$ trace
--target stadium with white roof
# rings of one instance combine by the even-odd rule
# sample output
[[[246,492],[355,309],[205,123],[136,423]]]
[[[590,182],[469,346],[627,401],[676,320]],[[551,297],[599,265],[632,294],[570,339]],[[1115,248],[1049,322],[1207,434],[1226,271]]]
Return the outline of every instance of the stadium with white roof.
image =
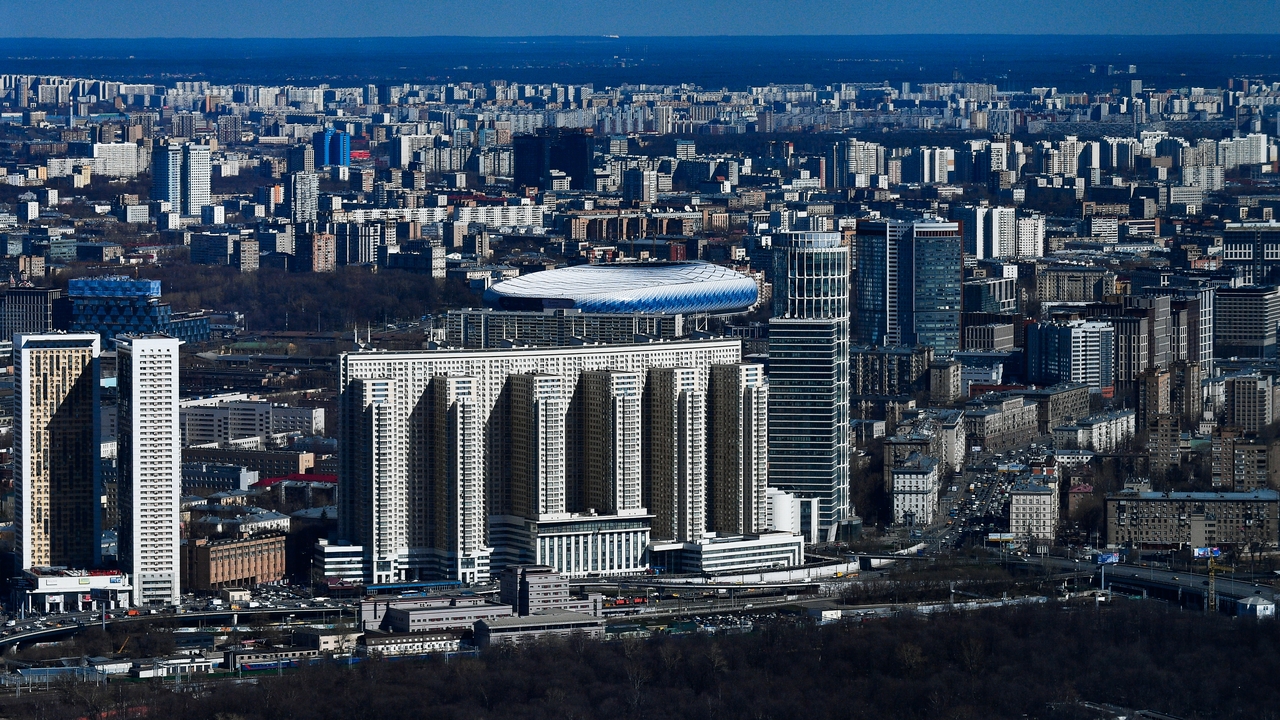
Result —
[[[575,308],[585,312],[614,313],[698,313],[721,314],[745,312],[755,305],[758,296],[756,283],[751,277],[722,266],[703,262],[686,261],[618,264],[580,265],[532,273],[495,284],[485,292],[484,301],[489,306],[505,310],[538,310],[556,308]]]

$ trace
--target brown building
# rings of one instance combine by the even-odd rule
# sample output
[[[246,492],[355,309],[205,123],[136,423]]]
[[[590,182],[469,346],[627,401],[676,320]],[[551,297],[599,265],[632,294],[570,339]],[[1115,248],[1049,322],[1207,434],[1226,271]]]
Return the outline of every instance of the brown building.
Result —
[[[212,590],[227,587],[246,587],[278,581],[284,578],[286,562],[286,536],[282,533],[270,533],[247,538],[222,540],[194,539],[187,542],[183,566],[182,587],[194,590]]]
[[[1071,487],[1067,494],[1068,500],[1068,517],[1073,520],[1079,519],[1081,512],[1081,507],[1085,505],[1093,496],[1094,489],[1092,485],[1086,484],[1081,484]]]
[[[259,473],[260,478],[274,478],[305,473],[315,465],[315,453],[286,450],[248,450],[235,448],[189,447],[182,450],[184,463],[210,463],[239,466]]]
[[[1036,402],[1037,432],[1042,435],[1052,434],[1053,428],[1069,424],[1075,420],[1090,416],[1090,405],[1089,386],[1083,383],[1063,383],[1049,387],[1019,392],[1023,397]]]
[[[1277,517],[1280,513],[1280,494],[1273,490],[1257,490],[1250,492],[1125,492],[1108,495],[1106,499],[1107,543],[1113,545],[1207,546],[1220,544],[1241,545],[1259,543],[1264,547],[1277,547],[1278,531]]]
[[[1219,429],[1212,438],[1211,461],[1212,484],[1215,488],[1232,489],[1239,493],[1259,489],[1280,487],[1280,446],[1275,446],[1255,436],[1241,437],[1239,432],[1230,429]]]
[[[966,403],[964,414],[966,441],[971,447],[980,447],[989,452],[999,452],[1009,448],[1030,444],[1038,434],[1037,404],[1032,400],[1021,395],[990,395],[977,398]]]
[[[295,272],[334,272],[336,268],[336,236],[329,233],[313,233],[301,233],[295,242],[295,259],[290,268]]]

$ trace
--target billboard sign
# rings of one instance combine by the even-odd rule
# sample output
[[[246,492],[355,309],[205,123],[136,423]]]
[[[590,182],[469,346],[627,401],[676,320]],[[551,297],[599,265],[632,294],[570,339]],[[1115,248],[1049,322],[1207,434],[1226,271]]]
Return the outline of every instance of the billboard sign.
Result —
[[[1208,559],[1222,556],[1219,548],[1215,547],[1203,547],[1199,548],[1193,548],[1193,559]]]
[[[1120,561],[1120,555],[1117,553],[1098,553],[1095,558],[1095,562],[1100,565],[1113,564],[1118,564]]]

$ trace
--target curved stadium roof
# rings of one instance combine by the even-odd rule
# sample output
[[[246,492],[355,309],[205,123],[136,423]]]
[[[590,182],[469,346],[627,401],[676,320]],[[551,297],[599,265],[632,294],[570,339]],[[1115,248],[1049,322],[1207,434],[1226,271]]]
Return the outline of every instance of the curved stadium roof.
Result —
[[[721,266],[702,262],[654,262],[635,264],[580,265],[533,273],[497,283],[484,292],[484,301],[490,306],[507,310],[540,310],[546,308],[576,308],[586,312],[632,313],[724,313],[746,311],[758,300],[755,280],[743,274]]]

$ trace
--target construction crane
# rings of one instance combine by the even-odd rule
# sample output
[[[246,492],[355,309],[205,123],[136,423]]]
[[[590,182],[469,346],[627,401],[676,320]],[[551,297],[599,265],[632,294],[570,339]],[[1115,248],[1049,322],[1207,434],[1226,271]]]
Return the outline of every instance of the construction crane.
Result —
[[[1234,567],[1219,564],[1211,557],[1208,561],[1208,573],[1209,577],[1206,610],[1210,611],[1217,612],[1218,608],[1216,588],[1216,574],[1220,571],[1234,572]]]

